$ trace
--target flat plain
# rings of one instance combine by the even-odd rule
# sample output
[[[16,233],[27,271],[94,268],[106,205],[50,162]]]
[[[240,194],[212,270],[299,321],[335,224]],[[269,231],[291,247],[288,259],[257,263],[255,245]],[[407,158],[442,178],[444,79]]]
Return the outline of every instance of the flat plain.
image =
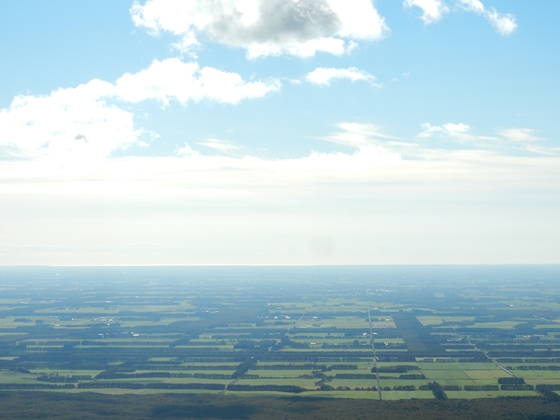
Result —
[[[0,390],[52,391],[70,393],[92,392],[118,394],[195,393],[240,396],[285,396],[364,399],[465,399],[505,397],[549,397],[560,390],[560,271],[559,267],[518,267],[143,267],[77,268],[48,267],[0,269]]]

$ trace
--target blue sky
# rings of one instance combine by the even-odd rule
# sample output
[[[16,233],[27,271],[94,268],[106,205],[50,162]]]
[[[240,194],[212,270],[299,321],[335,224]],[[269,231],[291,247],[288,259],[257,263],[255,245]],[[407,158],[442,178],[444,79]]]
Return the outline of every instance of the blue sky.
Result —
[[[559,263],[560,151],[558,116],[560,30],[554,21],[560,12],[560,3],[513,0],[298,0],[238,0],[46,1],[33,0],[3,4],[0,9],[0,202],[0,264],[280,264]]]

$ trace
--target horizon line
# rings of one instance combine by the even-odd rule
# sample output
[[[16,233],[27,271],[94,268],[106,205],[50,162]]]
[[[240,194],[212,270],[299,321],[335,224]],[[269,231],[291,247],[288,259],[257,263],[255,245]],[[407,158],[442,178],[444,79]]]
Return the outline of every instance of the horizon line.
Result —
[[[383,267],[406,266],[414,267],[425,266],[439,266],[443,267],[460,266],[464,267],[497,266],[507,266],[511,267],[530,266],[560,266],[560,263],[404,263],[400,264],[396,263],[388,264],[230,264],[226,263],[208,264],[100,264],[96,265],[92,264],[50,264],[16,265],[0,265],[0,269],[5,268],[95,268],[128,267],[170,267],[168,268],[177,267]]]

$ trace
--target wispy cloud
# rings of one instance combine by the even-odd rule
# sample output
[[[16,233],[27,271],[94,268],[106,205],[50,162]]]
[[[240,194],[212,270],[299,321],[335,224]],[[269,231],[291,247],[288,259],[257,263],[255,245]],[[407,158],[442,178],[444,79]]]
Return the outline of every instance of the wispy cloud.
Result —
[[[216,197],[241,199],[260,196],[274,190],[274,197],[332,193],[336,189],[347,195],[358,197],[380,193],[403,197],[415,194],[419,186],[437,195],[454,193],[460,184],[463,197],[469,190],[476,194],[484,190],[492,191],[525,188],[529,191],[543,190],[558,191],[560,183],[560,157],[553,154],[519,156],[497,148],[485,148],[481,139],[506,142],[505,137],[475,135],[467,124],[424,125],[422,132],[425,140],[439,135],[457,140],[457,147],[447,148],[436,147],[427,142],[407,142],[388,136],[376,125],[345,122],[337,125],[333,133],[321,140],[352,147],[351,151],[322,153],[312,152],[304,156],[289,158],[265,158],[235,149],[235,145],[215,139],[201,142],[216,153],[201,154],[186,145],[174,155],[163,157],[115,157],[96,160],[74,160],[61,165],[51,159],[39,158],[32,161],[0,161],[0,193],[13,195],[82,196],[197,197],[201,199]],[[468,141],[478,143],[476,148],[461,146]],[[383,187],[387,185],[393,186],[388,190]],[[223,153],[234,150],[236,154]]]
[[[234,144],[228,141],[221,140],[215,139],[209,139],[202,142],[197,142],[196,144],[221,152],[230,152],[235,151],[240,149],[240,146]]]
[[[322,140],[347,146],[358,148],[368,146],[376,145],[378,140],[396,139],[384,133],[383,133],[380,127],[372,124],[367,124],[348,122],[343,122],[336,125],[338,131],[328,136],[319,138]]]
[[[439,126],[426,123],[421,125],[422,130],[417,137],[427,139],[427,138],[442,137],[464,144],[473,145],[487,145],[489,142],[494,143],[500,138],[493,136],[471,134],[471,128],[469,125],[462,123],[449,123]]]
[[[505,14],[500,13],[494,8],[487,9],[480,0],[456,0],[459,7],[467,11],[476,13],[486,18],[492,25],[498,33],[504,36],[507,36],[513,33],[517,28],[517,24],[515,16],[507,13]]]
[[[528,128],[510,128],[500,129],[496,131],[496,135],[488,135],[474,134],[472,129],[469,125],[462,123],[448,123],[440,126],[427,123],[421,125],[422,130],[417,137],[421,139],[429,139],[434,138],[443,139],[455,143],[472,147],[476,147],[482,150],[493,150],[506,155],[513,150],[522,151],[545,155],[558,155],[558,150],[544,145],[535,143],[545,140],[535,135],[535,130]]]
[[[537,141],[542,139],[538,137],[534,134],[536,130],[527,128],[510,128],[504,129],[499,131],[498,134],[504,138],[516,142],[532,142]]]
[[[307,82],[317,85],[328,86],[335,80],[345,79],[354,82],[359,81],[363,81],[375,87],[382,87],[382,85],[376,82],[376,77],[362,70],[360,70],[354,67],[346,68],[326,68],[320,67],[307,74],[305,78]]]
[[[506,36],[511,35],[517,28],[516,17],[512,14],[499,12],[494,8],[488,8],[479,0],[455,0],[455,8],[449,7],[444,0],[404,0],[403,4],[405,8],[412,8],[416,7],[422,10],[421,20],[426,24],[432,24],[439,21],[448,13],[454,10],[463,10],[477,14],[487,19],[499,34]]]
[[[422,14],[421,19],[426,24],[431,24],[441,20],[444,15],[449,12],[448,6],[441,0],[405,0],[403,4],[406,8],[410,8],[417,7],[422,10]]]
[[[81,164],[61,166],[46,160],[36,161],[0,162],[0,193],[24,195],[111,196],[149,196],[226,197],[260,196],[273,189],[275,196],[298,196],[302,194],[321,194],[318,189],[332,192],[338,188],[346,194],[370,194],[388,183],[400,186],[389,193],[401,196],[407,191],[411,193],[419,186],[430,189],[436,194],[453,191],[460,183],[463,195],[467,184],[474,190],[520,188],[520,181],[530,191],[545,189],[558,191],[560,176],[560,160],[557,156],[543,157],[517,157],[486,150],[438,149],[425,146],[415,149],[412,157],[406,159],[390,145],[370,144],[360,146],[351,152],[311,153],[302,157],[286,159],[267,159],[251,155],[235,157],[218,155],[204,155],[185,148],[182,155],[166,157],[130,157],[106,160],[89,165]],[[333,134],[332,138],[340,139],[340,134]]]

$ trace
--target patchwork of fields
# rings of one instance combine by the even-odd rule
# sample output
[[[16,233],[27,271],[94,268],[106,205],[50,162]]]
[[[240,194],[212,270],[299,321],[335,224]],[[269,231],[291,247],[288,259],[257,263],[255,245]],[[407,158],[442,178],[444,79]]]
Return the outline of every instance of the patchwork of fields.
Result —
[[[50,390],[73,393],[88,391],[104,393],[209,393],[233,395],[289,395],[371,399],[489,398],[493,397],[555,395],[560,389],[560,287],[555,280],[556,271],[533,274],[528,268],[510,272],[507,278],[498,278],[492,273],[474,272],[467,278],[448,279],[455,274],[443,269],[408,268],[403,272],[368,268],[189,268],[71,268],[1,269],[0,286],[0,390]]]

